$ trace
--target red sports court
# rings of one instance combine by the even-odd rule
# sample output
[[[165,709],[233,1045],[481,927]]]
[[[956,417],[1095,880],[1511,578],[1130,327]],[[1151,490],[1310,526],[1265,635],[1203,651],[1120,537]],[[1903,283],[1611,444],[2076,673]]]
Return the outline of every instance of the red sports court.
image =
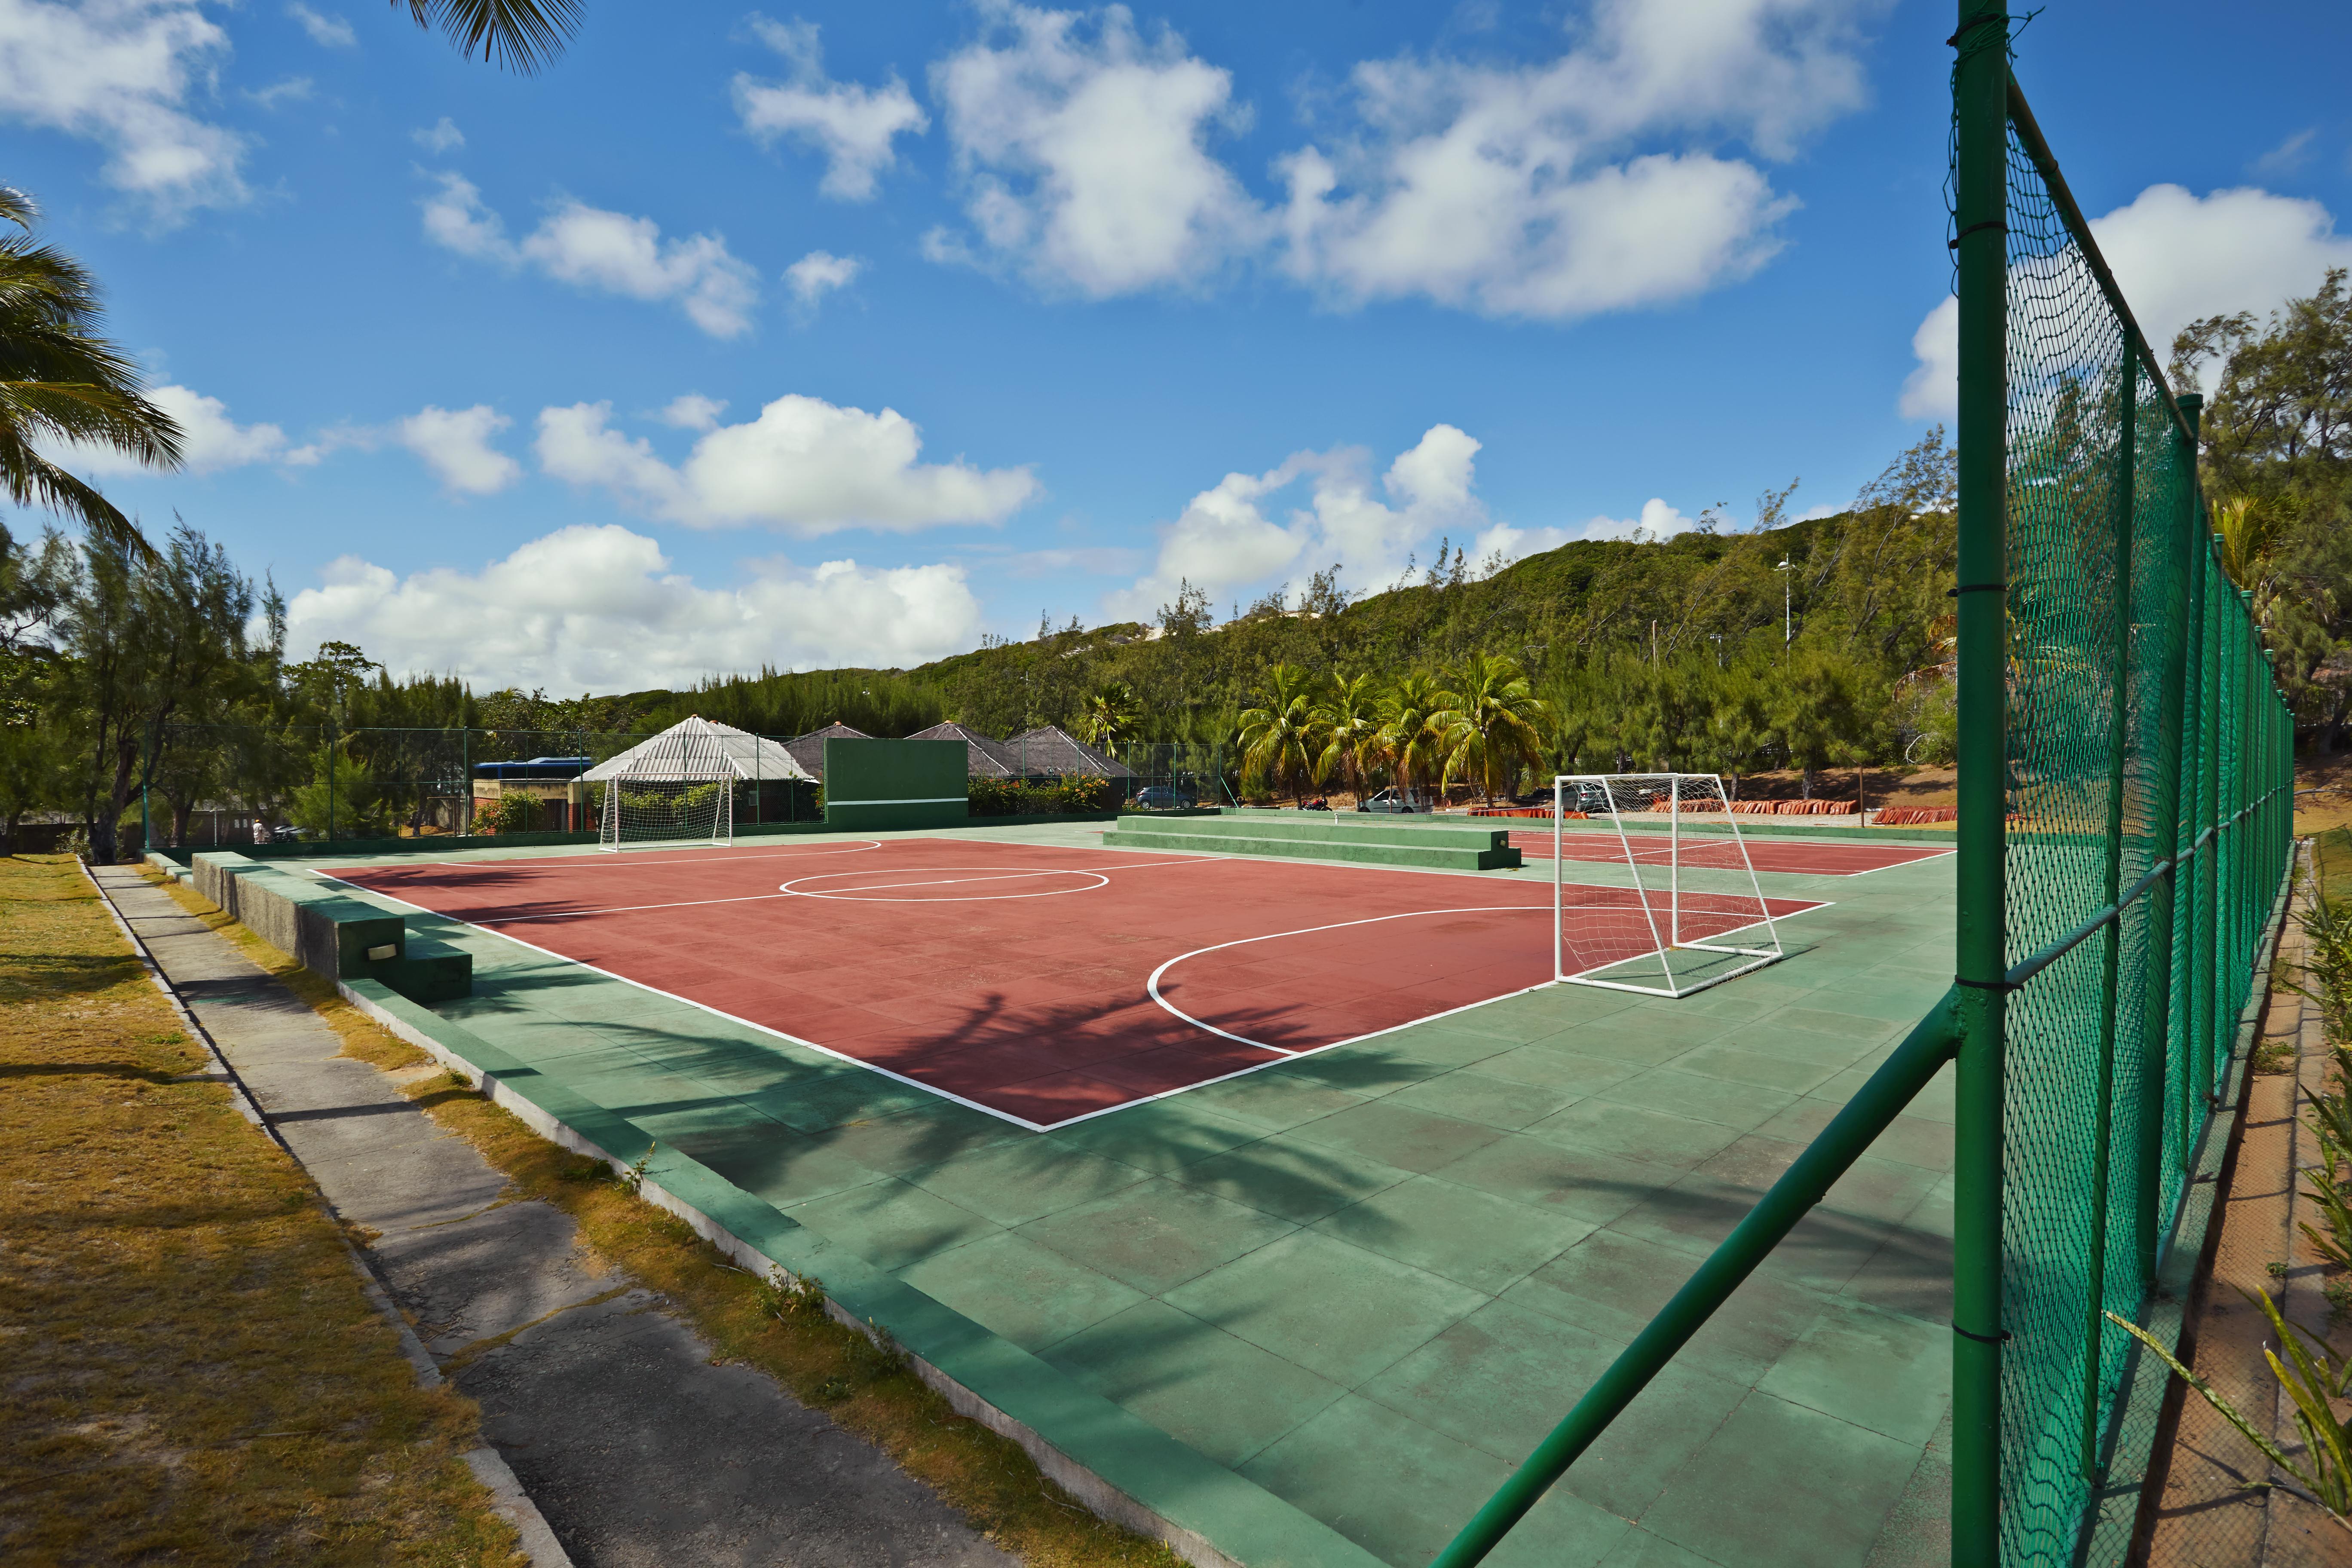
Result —
[[[1757,872],[1853,876],[1953,854],[1948,847],[1860,843],[1848,840],[1800,841],[1744,834],[1735,842],[1718,826],[1692,826],[1680,841],[1680,863],[1688,868],[1742,870],[1742,854]],[[1617,834],[1580,829],[1560,835],[1560,857],[1570,861],[1623,863],[1629,849],[1637,861],[1664,865],[1677,853],[1675,837],[1665,833]],[[1553,858],[1555,839],[1551,828],[1512,829],[1507,841],[1528,859]]]
[[[1552,887],[1549,881],[911,837],[889,841],[693,849],[506,861],[360,867],[334,873],[355,886],[497,933],[857,1062],[1040,1131],[1547,984],[1554,978]],[[1570,973],[1652,948],[1652,922],[1631,889],[1571,887]],[[1684,892],[1678,912],[1684,940],[1700,940],[1755,922],[1757,902]],[[1769,899],[1775,919],[1821,906],[1818,900]]]

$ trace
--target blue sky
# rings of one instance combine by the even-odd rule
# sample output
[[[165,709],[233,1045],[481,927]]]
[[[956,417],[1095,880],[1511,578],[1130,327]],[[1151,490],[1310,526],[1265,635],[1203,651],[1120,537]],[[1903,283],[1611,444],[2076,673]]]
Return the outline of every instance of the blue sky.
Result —
[[[148,476],[89,454],[77,463],[153,526],[181,513],[292,596],[296,644],[355,639],[392,666],[578,692],[687,681],[704,669],[919,661],[1037,626],[1144,616],[1189,577],[1224,608],[1339,561],[1348,584],[1373,590],[1449,538],[1478,556],[1689,523],[1711,505],[1744,524],[1760,490],[1802,476],[1794,511],[1839,507],[1946,406],[1943,178],[1949,7],[1834,0],[1630,0],[1542,6],[1297,4],[1052,11],[1009,4],[749,9],[593,1],[571,51],[534,79],[467,62],[381,4],[0,0],[0,175],[44,204],[47,232],[106,280],[112,328],[192,428],[190,471]],[[2335,224],[2352,198],[2352,14],[2326,4],[2201,7],[2058,2],[2020,37],[2019,73],[2152,337],[2210,311],[2269,308],[2352,258]]]

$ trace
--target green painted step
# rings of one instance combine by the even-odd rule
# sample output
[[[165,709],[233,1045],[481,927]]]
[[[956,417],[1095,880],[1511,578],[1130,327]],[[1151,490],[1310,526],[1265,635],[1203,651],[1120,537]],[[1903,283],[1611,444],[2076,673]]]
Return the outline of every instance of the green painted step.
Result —
[[[1432,847],[1474,850],[1501,849],[1508,845],[1508,827],[1471,826],[1459,822],[1439,824],[1352,813],[1269,813],[1173,819],[1156,816],[1122,816],[1117,831],[1174,835],[1221,841],[1232,838],[1396,846],[1422,848]]]
[[[1259,855],[1443,870],[1481,870],[1518,868],[1523,862],[1520,850],[1500,845],[1485,846],[1386,842],[1333,836],[1209,835],[1166,830],[1165,823],[1146,827],[1117,827],[1104,833],[1106,847],[1234,855]]]

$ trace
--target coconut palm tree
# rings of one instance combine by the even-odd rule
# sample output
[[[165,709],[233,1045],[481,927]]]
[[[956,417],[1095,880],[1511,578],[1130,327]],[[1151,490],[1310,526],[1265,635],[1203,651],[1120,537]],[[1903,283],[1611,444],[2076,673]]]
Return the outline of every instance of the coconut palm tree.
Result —
[[[1345,778],[1350,789],[1360,798],[1366,774],[1377,766],[1383,753],[1378,695],[1374,678],[1369,674],[1333,677],[1315,711],[1321,725],[1322,749],[1318,761],[1318,771],[1327,778],[1336,773]]]
[[[182,431],[168,415],[143,397],[136,362],[98,332],[100,311],[96,283],[80,264],[32,237],[38,212],[31,197],[0,187],[0,223],[16,230],[0,237],[0,482],[17,505],[41,506],[77,519],[100,541],[152,559],[154,553],[134,523],[91,487],[43,455],[35,445],[51,440],[114,448],[156,468],[176,468],[182,459]]]
[[[1522,767],[1538,765],[1542,755],[1541,730],[1551,719],[1549,704],[1534,695],[1528,679],[1516,661],[1504,657],[1473,653],[1456,675],[1448,704],[1431,715],[1431,727],[1437,731],[1445,785],[1463,779],[1476,783],[1486,803],[1507,789]]]
[[[578,0],[405,0],[413,19],[420,28],[437,28],[467,57],[478,51],[487,62],[500,63],[522,75],[530,75],[561,53],[580,23],[583,9]]]
[[[1132,685],[1120,679],[1104,683],[1082,701],[1081,722],[1087,742],[1098,748],[1110,748],[1129,738],[1139,721],[1139,703]]]
[[[1244,776],[1265,780],[1277,791],[1289,787],[1296,803],[1303,806],[1304,788],[1317,778],[1321,723],[1315,711],[1315,679],[1301,667],[1279,662],[1268,668],[1256,695],[1257,704],[1241,714],[1240,734]]]
[[[1382,721],[1378,739],[1381,757],[1388,763],[1398,784],[1409,791],[1418,789],[1437,772],[1441,762],[1436,732],[1431,725],[1432,715],[1450,705],[1451,698],[1430,671],[1412,670],[1398,678],[1380,700],[1379,710]]]

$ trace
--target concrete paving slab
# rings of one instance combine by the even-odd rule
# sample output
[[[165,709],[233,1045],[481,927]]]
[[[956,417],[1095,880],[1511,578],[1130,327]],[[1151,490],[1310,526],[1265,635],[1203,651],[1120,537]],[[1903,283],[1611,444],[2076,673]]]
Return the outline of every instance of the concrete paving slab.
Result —
[[[528,1493],[562,1551],[542,1560],[620,1568],[677,1564],[1012,1568],[1013,1560],[975,1533],[956,1511],[875,1448],[750,1368],[711,1365],[713,1352],[653,1293],[592,1258],[568,1215],[537,1201],[504,1202],[509,1184],[466,1142],[444,1131],[402,1093],[396,1077],[341,1055],[341,1038],[308,1005],[155,888],[126,868],[98,872],[106,892],[252,1090],[264,1113],[341,1216],[373,1235],[368,1259],[451,1383],[481,1404],[484,1435]]]

